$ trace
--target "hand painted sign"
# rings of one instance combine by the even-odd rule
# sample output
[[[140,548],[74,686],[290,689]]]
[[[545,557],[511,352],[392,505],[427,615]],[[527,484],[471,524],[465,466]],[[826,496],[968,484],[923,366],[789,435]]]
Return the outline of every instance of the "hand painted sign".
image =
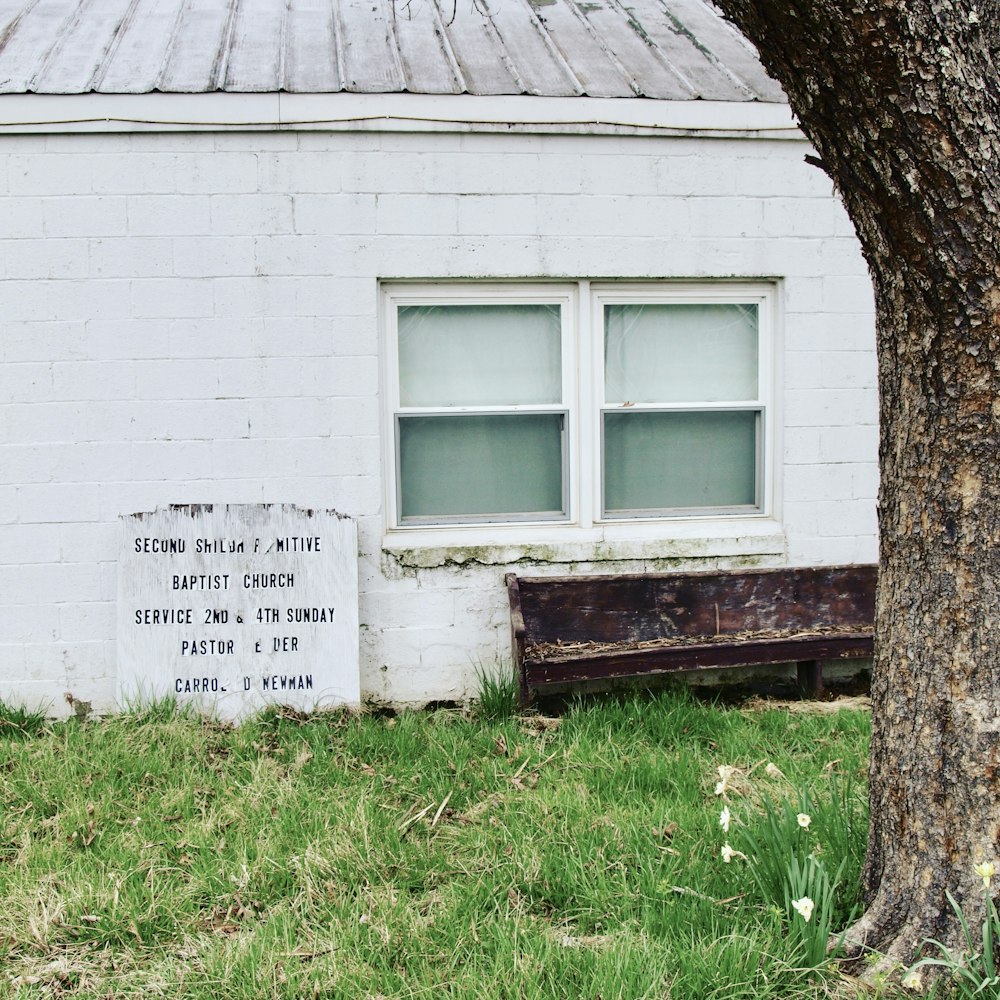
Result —
[[[118,575],[118,659],[119,699],[125,704],[175,696],[221,718],[238,719],[268,704],[286,704],[301,710],[330,705],[357,705],[360,700],[358,625],[357,531],[355,521],[331,511],[309,510],[286,504],[186,505],[124,516]]]

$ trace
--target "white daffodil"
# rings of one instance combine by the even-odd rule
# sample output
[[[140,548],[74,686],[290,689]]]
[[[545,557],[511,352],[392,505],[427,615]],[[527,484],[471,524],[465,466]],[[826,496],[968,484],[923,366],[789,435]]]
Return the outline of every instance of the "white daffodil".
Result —
[[[796,818],[799,827],[803,829],[808,829],[811,823],[811,815],[804,813],[798,813]]]
[[[719,821],[720,825],[725,833],[729,832],[731,821],[731,814],[728,807],[724,807],[721,812]]]
[[[792,907],[801,915],[805,922],[809,922],[811,918],[814,908],[814,904],[813,900],[806,896],[800,899],[792,901]]]
[[[915,991],[922,989],[922,981],[920,975],[915,971],[911,970],[901,979],[901,984],[904,989]]]
[[[721,856],[724,863],[730,863],[733,857],[737,852],[726,842],[721,849]]]
[[[996,866],[992,861],[974,865],[974,871],[983,879],[984,888],[990,889],[991,882],[997,871]]]
[[[717,769],[720,779],[715,786],[715,794],[719,796],[723,795],[728,790],[730,781],[737,772],[736,768],[730,765],[720,765]]]

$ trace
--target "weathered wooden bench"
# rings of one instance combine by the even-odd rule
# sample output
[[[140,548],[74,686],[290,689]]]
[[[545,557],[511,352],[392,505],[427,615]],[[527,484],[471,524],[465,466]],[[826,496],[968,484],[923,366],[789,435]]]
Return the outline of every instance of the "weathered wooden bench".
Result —
[[[699,669],[795,663],[801,692],[815,697],[823,693],[822,661],[872,656],[876,565],[607,576],[533,577],[505,576],[510,602],[513,650],[523,703],[539,688],[586,680],[633,677]]]

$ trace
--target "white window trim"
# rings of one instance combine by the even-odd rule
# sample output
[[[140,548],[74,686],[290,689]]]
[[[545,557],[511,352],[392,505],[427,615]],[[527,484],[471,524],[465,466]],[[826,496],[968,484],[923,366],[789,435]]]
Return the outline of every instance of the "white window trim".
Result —
[[[774,378],[776,325],[774,285],[718,282],[690,283],[594,283],[587,283],[591,306],[591,326],[589,331],[592,371],[587,373],[590,382],[584,383],[584,372],[579,383],[593,385],[593,398],[589,413],[589,440],[584,447],[596,463],[588,478],[592,488],[591,504],[595,515],[592,523],[670,523],[684,518],[714,520],[746,517],[757,518],[770,516],[774,502],[774,435],[775,385]],[[758,495],[754,510],[730,511],[706,509],[634,516],[602,515],[604,474],[599,462],[603,462],[602,415],[615,407],[608,405],[604,396],[604,379],[597,376],[603,366],[603,308],[615,304],[755,304],[758,309],[758,394],[756,400],[732,401],[710,405],[683,403],[654,406],[655,410],[674,409],[681,412],[761,409],[758,434],[756,482]]]
[[[470,549],[485,546],[498,547],[496,561],[529,557],[538,548],[555,561],[652,557],[652,549],[667,557],[671,548],[689,549],[692,542],[705,542],[703,555],[728,554],[734,545],[747,548],[747,554],[777,553],[785,544],[780,519],[780,403],[782,328],[777,281],[771,279],[674,281],[551,281],[527,279],[518,281],[395,281],[383,283],[380,290],[381,327],[383,500],[385,515],[385,548],[388,552],[420,549]],[[563,310],[563,404],[567,413],[568,515],[565,519],[426,524],[399,524],[395,429],[398,407],[399,379],[395,318],[400,305],[469,304],[499,300],[509,303],[557,302]],[[604,327],[601,311],[607,303],[641,303],[755,303],[759,311],[759,399],[763,414],[760,435],[759,509],[746,512],[686,511],[664,516],[602,518],[601,417],[603,401],[603,339],[596,334]]]

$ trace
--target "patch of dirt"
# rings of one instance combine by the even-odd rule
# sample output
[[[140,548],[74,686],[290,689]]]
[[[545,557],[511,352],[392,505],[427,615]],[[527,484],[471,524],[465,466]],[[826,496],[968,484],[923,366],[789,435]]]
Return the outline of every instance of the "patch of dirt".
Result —
[[[741,704],[740,709],[750,712],[760,712],[772,710],[786,711],[793,714],[830,714],[842,710],[871,711],[871,701],[868,695],[857,696],[841,696],[827,701],[805,700],[789,700],[752,696]]]

